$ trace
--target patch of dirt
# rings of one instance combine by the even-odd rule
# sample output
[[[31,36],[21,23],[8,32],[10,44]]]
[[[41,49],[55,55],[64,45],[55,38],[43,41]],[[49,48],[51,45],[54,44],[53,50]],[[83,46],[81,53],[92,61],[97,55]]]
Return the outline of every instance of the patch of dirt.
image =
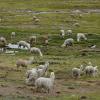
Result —
[[[33,97],[31,96],[40,97],[42,96],[45,97],[48,95],[49,96],[58,96],[62,94],[66,94],[70,93],[73,94],[80,93],[78,94],[91,93],[97,91],[99,91],[100,90],[100,86],[97,86],[98,81],[93,82],[95,83],[90,83],[86,81],[82,81],[68,80],[66,80],[62,79],[64,80],[59,79],[61,80],[56,80],[55,88],[54,89],[53,93],[48,94],[46,93],[41,93],[35,92],[35,90],[33,86],[20,85],[10,84],[4,85],[0,85],[0,95],[2,96],[13,95],[11,94],[15,95],[19,95]],[[74,88],[69,88],[71,84],[71,83],[80,84],[79,86],[71,86]],[[67,86],[62,83],[68,83],[69,85]]]
[[[57,74],[58,76],[56,79],[54,88],[53,92],[49,94],[45,93],[36,92],[35,89],[35,87],[33,86],[28,86],[23,83],[25,82],[19,83],[18,82],[16,83],[16,79],[14,80],[15,82],[11,81],[10,80],[9,82],[10,78],[9,79],[6,77],[5,77],[1,79],[0,77],[1,82],[0,80],[1,83],[0,84],[0,96],[16,95],[21,96],[27,97],[31,97],[32,99],[33,95],[35,97],[46,97],[47,95],[50,96],[55,96],[53,97],[57,96],[70,93],[71,94],[83,94],[96,92],[100,90],[100,81],[95,80],[85,81],[84,81],[80,79],[75,80],[75,79],[66,78],[65,76],[63,77],[64,74],[60,72]],[[0,71],[3,72],[1,71],[9,72],[7,71],[13,72],[11,71],[16,71],[16,70],[4,67],[0,67]],[[22,81],[24,81],[23,79]],[[62,77],[64,78],[61,78]]]

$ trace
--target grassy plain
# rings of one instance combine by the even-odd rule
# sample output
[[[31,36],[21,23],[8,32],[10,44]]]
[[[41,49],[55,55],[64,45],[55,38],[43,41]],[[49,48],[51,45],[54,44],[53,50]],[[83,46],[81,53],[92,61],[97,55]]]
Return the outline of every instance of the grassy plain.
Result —
[[[36,62],[32,65],[27,67],[29,68],[34,67],[42,63],[46,60],[50,61],[50,66],[48,72],[48,76],[50,72],[50,71],[54,71],[56,75],[56,82],[54,94],[49,94],[47,97],[47,94],[43,93],[33,93],[34,89],[34,87],[30,87],[25,85],[25,75],[26,69],[22,68],[21,67],[21,71],[16,71],[16,66],[15,64],[17,59],[21,58],[26,59],[32,56],[29,52],[25,51],[20,51],[15,55],[11,55],[3,53],[0,54],[0,100],[62,100],[81,100],[80,98],[85,95],[86,99],[87,100],[100,100],[100,95],[99,97],[100,91],[100,77],[94,78],[82,76],[80,79],[76,80],[72,79],[70,74],[73,67],[78,67],[82,64],[86,63],[90,61],[94,64],[92,65],[96,65],[100,68],[100,52],[86,52],[84,57],[83,55],[82,57],[82,52],[79,50],[88,49],[88,45],[95,44],[97,45],[97,50],[100,49],[100,0],[45,0],[0,0],[0,16],[1,20],[0,25],[0,36],[2,36],[6,37],[8,42],[16,43],[20,40],[28,40],[29,36],[33,35],[37,35],[38,39],[38,43],[34,46],[40,47],[45,57],[41,58],[40,57],[35,55]],[[72,38],[74,38],[75,39],[75,43],[73,47],[69,48],[62,48],[60,47],[64,40],[65,39],[69,37],[67,36],[63,39],[62,40],[59,36],[59,30],[62,28],[66,30],[69,29],[73,29],[73,34]],[[88,41],[83,41],[79,43],[76,42],[76,34],[78,32],[83,32],[88,33],[87,38],[88,36]],[[50,38],[49,45],[47,48],[43,45],[43,42],[42,37],[48,34]],[[79,9],[82,13],[82,18],[77,17],[79,16],[71,17],[70,15],[75,9]],[[16,38],[13,40],[10,39],[10,35],[12,31],[16,31]],[[36,24],[33,20],[32,21],[33,16],[37,16],[40,20],[40,22]],[[76,27],[72,25],[76,22],[80,23],[80,27]],[[92,13],[92,10],[96,10],[94,11]],[[6,75],[7,72],[7,77]]]

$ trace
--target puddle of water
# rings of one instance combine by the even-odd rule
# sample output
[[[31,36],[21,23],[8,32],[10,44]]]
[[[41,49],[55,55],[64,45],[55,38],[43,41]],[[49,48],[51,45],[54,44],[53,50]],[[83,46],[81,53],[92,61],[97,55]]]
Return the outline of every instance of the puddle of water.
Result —
[[[7,46],[8,48],[13,49],[18,49],[25,50],[29,50],[25,47],[24,49],[21,45],[21,49],[20,47],[19,49],[17,44],[13,44],[9,43]]]

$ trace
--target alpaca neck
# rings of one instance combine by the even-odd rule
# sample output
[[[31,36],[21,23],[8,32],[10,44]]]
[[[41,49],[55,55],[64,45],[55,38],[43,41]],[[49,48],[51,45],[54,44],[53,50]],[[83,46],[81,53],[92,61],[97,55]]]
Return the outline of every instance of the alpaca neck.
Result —
[[[44,68],[45,72],[47,71],[48,67],[48,65],[46,63]]]
[[[50,78],[53,83],[54,83],[55,77],[56,76],[51,76]]]

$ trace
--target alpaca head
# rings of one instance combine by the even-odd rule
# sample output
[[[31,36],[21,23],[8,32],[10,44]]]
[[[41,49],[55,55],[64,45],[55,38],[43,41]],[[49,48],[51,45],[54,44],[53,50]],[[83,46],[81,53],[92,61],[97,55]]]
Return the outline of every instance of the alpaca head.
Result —
[[[55,79],[55,75],[53,71],[52,73],[51,71],[50,78]]]

